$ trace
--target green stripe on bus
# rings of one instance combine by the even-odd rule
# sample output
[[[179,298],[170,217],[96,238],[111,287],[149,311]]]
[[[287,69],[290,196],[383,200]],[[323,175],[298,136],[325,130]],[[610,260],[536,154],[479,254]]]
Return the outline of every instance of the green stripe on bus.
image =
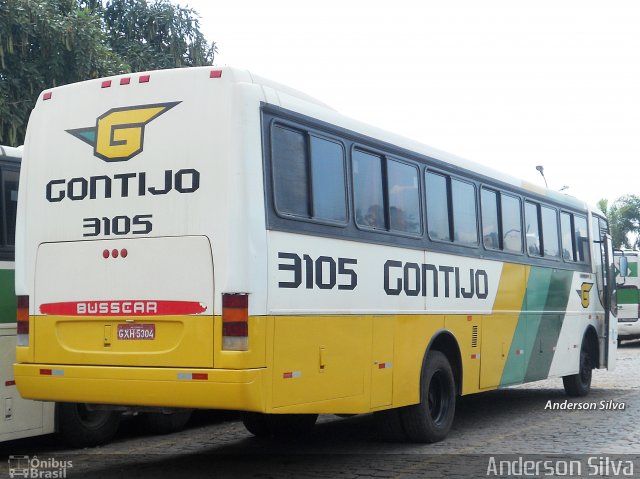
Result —
[[[512,340],[510,349],[500,382],[500,386],[522,382],[525,374],[525,365],[528,364],[531,351],[547,299],[551,277],[551,270],[547,268],[541,268],[531,267],[521,313]]]
[[[525,382],[547,378],[554,355],[554,349],[559,337],[568,304],[573,276],[573,271],[555,270],[551,275],[548,293],[542,317],[539,322],[537,332],[534,337],[533,330],[529,330],[532,341],[530,349],[531,353],[528,361],[524,378]]]
[[[15,278],[14,269],[0,269],[0,324],[15,323],[16,321],[16,302],[14,280]]]
[[[549,372],[558,338],[560,333],[571,291],[573,272],[546,268],[532,267],[530,273],[522,309],[512,341],[509,353],[501,379],[500,386],[547,378]]]

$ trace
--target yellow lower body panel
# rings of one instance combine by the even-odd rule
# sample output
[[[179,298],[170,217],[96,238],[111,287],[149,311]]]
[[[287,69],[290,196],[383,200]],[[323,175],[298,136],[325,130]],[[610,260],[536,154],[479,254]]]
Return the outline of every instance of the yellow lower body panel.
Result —
[[[39,364],[14,364],[16,384],[21,395],[29,399],[65,402],[81,402],[102,404],[174,407],[224,409],[254,411],[265,411],[264,396],[266,369],[227,370],[117,367],[95,366],[66,366]],[[191,379],[194,374],[200,377],[205,379]],[[46,370],[48,374],[42,374],[42,370]]]

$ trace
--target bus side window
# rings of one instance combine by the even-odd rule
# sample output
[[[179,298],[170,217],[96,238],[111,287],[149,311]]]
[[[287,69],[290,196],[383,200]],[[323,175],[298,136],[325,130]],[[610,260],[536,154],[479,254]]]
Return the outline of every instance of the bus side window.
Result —
[[[455,179],[451,179],[452,200],[453,220],[454,242],[467,245],[478,245],[476,195],[475,186],[471,183],[469,183]]]
[[[445,176],[427,171],[426,178],[426,189],[427,217],[428,233],[431,240],[438,240],[451,241],[448,207],[447,190],[447,182]]]
[[[276,209],[281,213],[291,214],[310,218],[308,195],[308,167],[306,157],[306,143],[304,133],[276,125],[272,130],[272,158],[274,179],[275,201]]]
[[[566,261],[575,261],[572,236],[573,236],[571,221],[571,215],[567,213],[561,212],[561,226],[563,258]]]
[[[331,222],[347,223],[345,175],[345,156],[342,144],[279,125],[275,125],[272,130],[272,159],[276,210],[280,213]]]
[[[483,243],[486,249],[500,249],[498,218],[498,197],[496,192],[483,188],[481,189],[482,233]]]
[[[322,138],[311,136],[311,158],[313,205],[313,218],[339,222],[346,222],[347,217],[346,208],[345,171],[344,150],[341,144]]]
[[[413,166],[393,160],[388,160],[387,165],[389,208],[390,229],[394,231],[403,232],[414,234],[420,234],[422,230],[421,225],[420,198],[418,184],[418,170]]]
[[[525,204],[525,222],[526,226],[525,231],[526,231],[527,249],[528,254],[532,256],[541,256],[540,241],[540,232],[538,212],[538,205],[527,201]]]
[[[559,259],[560,255],[559,243],[558,226],[557,213],[555,209],[545,206],[541,206],[542,232],[543,238],[544,252],[543,250],[544,257],[548,258]]]
[[[505,251],[513,253],[522,253],[522,221],[521,202],[519,198],[502,193],[501,198],[503,247]]]
[[[356,217],[356,223],[361,226],[379,229],[386,229],[386,224],[384,214],[384,199],[382,179],[382,158],[376,155],[371,154],[358,150],[354,150],[352,157],[353,164],[354,198]]]
[[[578,215],[574,215],[575,242],[576,246],[577,260],[579,262],[589,262],[590,257],[587,226],[587,218]]]

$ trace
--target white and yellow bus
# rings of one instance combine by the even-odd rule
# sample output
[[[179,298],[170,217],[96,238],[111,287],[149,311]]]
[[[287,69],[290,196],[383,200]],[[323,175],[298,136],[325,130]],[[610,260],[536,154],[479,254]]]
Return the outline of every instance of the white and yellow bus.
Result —
[[[592,368],[614,367],[616,320],[611,314],[611,260],[605,217],[576,199],[538,187],[350,119],[305,94],[239,69],[207,67],[121,75],[43,91],[29,120],[18,208],[16,289],[25,308],[24,336],[17,350],[16,378],[20,392],[28,398],[150,408],[217,408],[243,411],[246,428],[258,435],[300,432],[312,426],[318,413],[374,413],[395,434],[412,441],[431,442],[444,438],[452,425],[456,397],[551,377],[562,377],[568,394],[583,395],[589,392]]]
[[[13,369],[16,358],[16,347],[18,335],[24,340],[27,324],[27,308],[20,308],[24,316],[18,326],[15,287],[14,243],[18,194],[18,181],[22,156],[22,147],[17,148],[0,145],[0,392],[4,416],[0,423],[0,442],[59,432],[63,440],[69,445],[81,447],[103,444],[113,437],[120,422],[120,410],[81,403],[60,403],[33,401],[22,398],[17,392]],[[158,411],[144,414],[142,418],[147,430],[153,433],[168,433],[182,428],[189,419],[190,410],[182,410],[174,413]]]

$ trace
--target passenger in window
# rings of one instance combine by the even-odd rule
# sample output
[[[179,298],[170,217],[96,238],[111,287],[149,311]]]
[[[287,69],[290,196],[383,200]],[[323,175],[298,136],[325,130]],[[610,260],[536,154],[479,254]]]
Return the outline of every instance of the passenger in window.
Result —
[[[390,222],[392,230],[401,231],[408,231],[407,223],[404,211],[400,208],[391,206],[389,210]]]
[[[384,228],[384,215],[381,206],[377,205],[371,205],[368,210],[364,218],[366,226],[377,228]]]

